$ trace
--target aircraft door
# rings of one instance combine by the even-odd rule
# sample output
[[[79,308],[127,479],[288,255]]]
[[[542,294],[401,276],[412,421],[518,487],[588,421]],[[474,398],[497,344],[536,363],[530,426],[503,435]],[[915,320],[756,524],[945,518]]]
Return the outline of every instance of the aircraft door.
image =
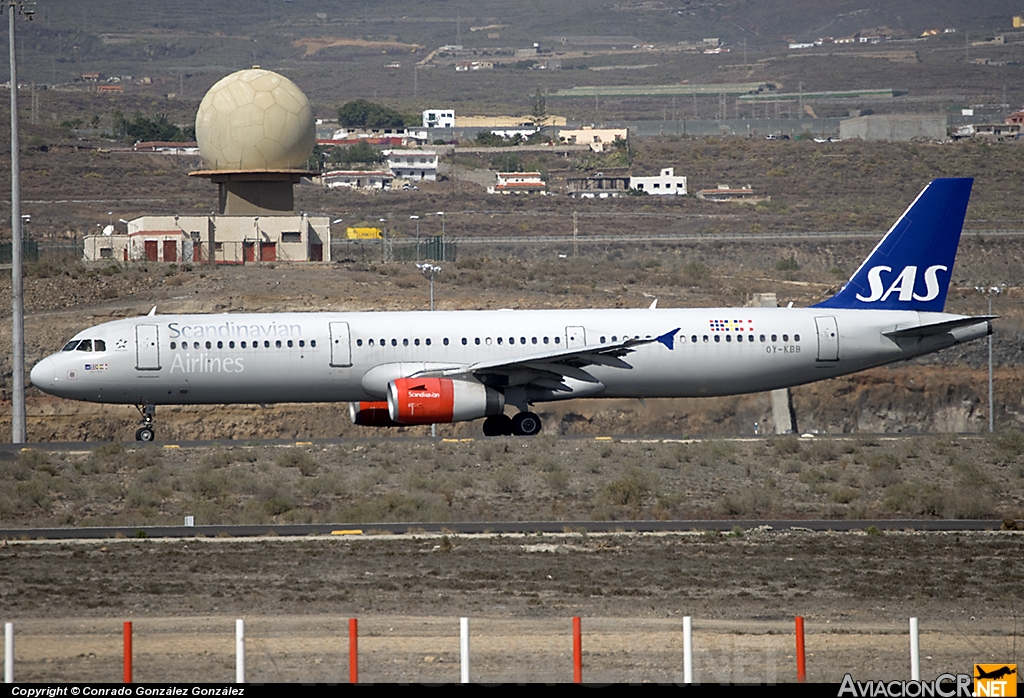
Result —
[[[568,348],[581,347],[586,345],[585,329],[581,326],[566,326],[566,344]]]
[[[815,317],[815,322],[817,330],[818,344],[818,350],[817,361],[839,361],[839,336],[836,317],[831,316]]]
[[[160,370],[158,342],[158,327],[154,325],[136,325],[137,361],[137,370]]]
[[[350,332],[349,324],[346,322],[330,322],[331,345],[331,361],[330,365],[336,367],[348,367],[352,365],[351,351]]]

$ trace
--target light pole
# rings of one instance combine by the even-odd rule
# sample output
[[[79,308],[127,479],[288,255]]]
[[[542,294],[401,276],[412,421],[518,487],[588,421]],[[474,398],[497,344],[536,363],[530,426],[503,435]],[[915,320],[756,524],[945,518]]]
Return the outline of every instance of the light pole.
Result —
[[[446,217],[445,212],[440,211],[435,215],[441,216],[442,220],[441,248],[441,261],[446,261],[445,242],[445,223]]]
[[[987,336],[988,350],[988,398],[989,430],[990,434],[994,432],[994,399],[993,376],[993,352],[992,333]],[[992,316],[992,296],[1001,294],[1002,290],[1002,286],[976,286],[975,290],[987,297],[988,305],[987,315]]]
[[[415,265],[429,279],[430,285],[430,310],[434,311],[434,276],[441,273],[442,267],[426,262]],[[437,427],[436,423],[431,423],[431,436],[436,439],[437,433]]]
[[[419,261],[419,222],[420,216],[416,215],[411,215],[409,220],[415,220],[416,230],[416,249],[417,261]]]
[[[423,263],[415,265],[430,280],[430,310],[434,311],[434,276],[441,273],[442,267],[428,263]]]
[[[11,442],[17,444],[26,442],[24,335],[23,268],[23,252],[20,177],[20,152],[17,97],[18,85],[16,61],[15,20],[16,11],[31,21],[34,10],[26,8],[22,0],[5,0],[0,6],[7,6],[9,21],[10,106],[11,140],[12,272],[12,413]]]

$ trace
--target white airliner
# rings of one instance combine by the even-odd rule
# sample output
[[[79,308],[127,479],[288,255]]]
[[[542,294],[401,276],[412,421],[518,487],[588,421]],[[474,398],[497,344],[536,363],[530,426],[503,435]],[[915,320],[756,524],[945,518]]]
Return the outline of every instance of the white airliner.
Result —
[[[973,317],[942,313],[973,179],[937,179],[927,186],[838,293],[813,307],[802,308],[624,309],[416,312],[350,312],[144,316],[105,323],[80,332],[60,351],[40,361],[31,371],[31,382],[45,392],[71,399],[138,406],[143,418],[136,439],[153,440],[155,405],[349,401],[353,423],[380,426],[446,423],[484,418],[484,435],[537,435],[542,420],[529,409],[534,403],[583,397],[628,398],[721,396],[795,386],[925,354],[991,334],[991,316]],[[515,417],[504,414],[507,406],[517,409]]]

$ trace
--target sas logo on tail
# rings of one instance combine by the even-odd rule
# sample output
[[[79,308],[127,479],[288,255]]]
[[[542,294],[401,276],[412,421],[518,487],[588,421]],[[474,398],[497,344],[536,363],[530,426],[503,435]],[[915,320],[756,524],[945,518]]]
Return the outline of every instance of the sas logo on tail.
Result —
[[[886,289],[882,276],[883,272],[893,272],[892,268],[887,266],[875,266],[869,270],[867,276],[870,287],[870,296],[863,296],[857,293],[856,298],[863,302],[871,303],[880,301],[885,302],[894,293],[898,292],[898,301],[907,302],[912,300],[921,301],[929,301],[934,299],[939,295],[940,289],[937,273],[940,271],[947,272],[949,267],[942,265],[935,265],[927,268],[924,272],[925,292],[924,296],[914,292],[918,268],[914,266],[906,266]]]

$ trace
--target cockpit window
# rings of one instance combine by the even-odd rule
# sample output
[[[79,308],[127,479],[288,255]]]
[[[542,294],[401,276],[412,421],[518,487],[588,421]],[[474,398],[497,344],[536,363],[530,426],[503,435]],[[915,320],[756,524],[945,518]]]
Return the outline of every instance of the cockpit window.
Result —
[[[92,340],[87,339],[85,340],[81,340],[77,348],[78,351],[88,352],[92,352]]]
[[[72,340],[65,345],[62,351],[71,351],[75,349],[79,344],[79,340]]]
[[[105,341],[98,339],[94,341],[94,351],[101,352],[106,351]]]

